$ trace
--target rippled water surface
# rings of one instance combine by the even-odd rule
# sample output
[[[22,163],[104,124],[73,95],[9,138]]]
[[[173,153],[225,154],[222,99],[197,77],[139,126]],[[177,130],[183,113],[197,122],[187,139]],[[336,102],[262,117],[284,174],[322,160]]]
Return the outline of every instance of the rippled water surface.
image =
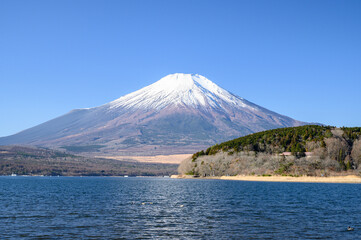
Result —
[[[45,177],[0,177],[0,230],[1,238],[10,239],[76,239],[231,239],[361,239],[361,185],[357,184],[291,183],[252,182],[209,180],[195,180],[156,178]],[[348,225],[354,226],[355,231],[345,231]]]

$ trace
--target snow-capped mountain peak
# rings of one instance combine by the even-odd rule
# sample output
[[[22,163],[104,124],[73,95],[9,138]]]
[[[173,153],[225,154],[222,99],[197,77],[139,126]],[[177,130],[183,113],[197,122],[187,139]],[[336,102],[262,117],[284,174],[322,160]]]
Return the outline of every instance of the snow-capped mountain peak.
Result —
[[[11,136],[0,138],[0,145],[15,144],[24,144],[51,147],[73,146],[88,147],[92,153],[98,156],[100,152],[108,156],[112,155],[116,156],[131,154],[159,155],[167,154],[192,153],[218,143],[248,134],[274,128],[304,125],[305,123],[276,113],[250,102],[227,91],[201,75],[176,73],[167,76],[148,86],[101,106],[87,109],[78,109],[34,127]],[[102,146],[92,150],[92,146]]]
[[[166,76],[154,83],[146,87],[117,99],[109,104],[109,108],[123,108],[158,109],[162,109],[170,105],[181,105],[195,108],[208,106],[214,108],[220,107],[224,104],[229,104],[240,107],[255,108],[245,104],[242,98],[236,96],[225,90],[203,76],[196,74],[175,73]]]

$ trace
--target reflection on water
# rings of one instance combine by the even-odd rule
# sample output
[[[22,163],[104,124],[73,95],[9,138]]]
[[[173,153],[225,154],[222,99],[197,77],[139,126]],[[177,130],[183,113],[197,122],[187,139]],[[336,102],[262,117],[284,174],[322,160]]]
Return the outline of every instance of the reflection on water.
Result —
[[[0,177],[0,200],[1,204],[0,219],[1,238],[50,238],[133,239],[137,238],[144,239],[296,239],[357,239],[361,234],[361,185],[355,184],[289,183],[254,182],[157,178],[122,178],[78,177]],[[356,229],[351,232],[345,229],[350,225]]]

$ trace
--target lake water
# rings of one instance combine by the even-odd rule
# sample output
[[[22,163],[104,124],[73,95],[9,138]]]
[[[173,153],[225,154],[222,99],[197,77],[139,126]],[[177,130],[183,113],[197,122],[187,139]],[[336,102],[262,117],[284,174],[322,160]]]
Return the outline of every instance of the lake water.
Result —
[[[361,239],[361,184],[290,183],[253,182],[188,179],[150,178],[55,177],[0,177],[0,239],[150,239]],[[355,227],[355,231],[345,231],[348,225]]]

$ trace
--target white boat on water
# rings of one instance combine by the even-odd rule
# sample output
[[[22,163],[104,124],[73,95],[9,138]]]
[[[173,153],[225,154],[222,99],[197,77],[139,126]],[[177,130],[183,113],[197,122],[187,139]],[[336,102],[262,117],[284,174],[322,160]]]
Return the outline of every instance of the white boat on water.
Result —
[[[124,175],[124,177],[128,177],[128,175]]]
[[[14,173],[13,173],[9,176],[13,176],[11,177],[16,176],[18,175]]]

